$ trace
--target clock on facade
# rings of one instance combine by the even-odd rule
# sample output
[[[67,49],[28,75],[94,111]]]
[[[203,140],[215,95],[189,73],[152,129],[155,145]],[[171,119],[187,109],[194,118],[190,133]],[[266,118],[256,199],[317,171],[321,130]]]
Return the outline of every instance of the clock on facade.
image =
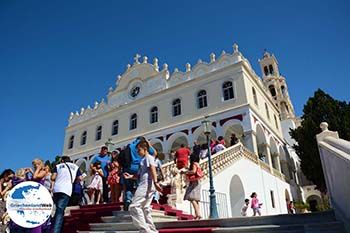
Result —
[[[137,85],[131,88],[129,93],[132,98],[133,98],[137,97],[140,92],[141,88],[139,85]]]

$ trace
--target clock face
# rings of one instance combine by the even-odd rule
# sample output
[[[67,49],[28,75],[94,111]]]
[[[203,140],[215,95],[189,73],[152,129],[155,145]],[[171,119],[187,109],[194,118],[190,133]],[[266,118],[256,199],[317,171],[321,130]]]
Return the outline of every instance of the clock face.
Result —
[[[137,97],[140,92],[141,89],[140,86],[136,85],[138,86],[134,86],[134,87],[130,89],[130,96],[133,98]]]

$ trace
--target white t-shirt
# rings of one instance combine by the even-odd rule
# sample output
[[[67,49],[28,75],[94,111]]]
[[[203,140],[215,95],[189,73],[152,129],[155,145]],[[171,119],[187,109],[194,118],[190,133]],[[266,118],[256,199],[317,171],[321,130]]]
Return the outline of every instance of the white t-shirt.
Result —
[[[139,177],[139,183],[138,187],[147,189],[154,190],[154,186],[153,184],[151,172],[149,168],[149,167],[154,166],[156,166],[156,164],[153,156],[152,156],[148,154],[144,156],[141,161],[139,171],[138,173]]]
[[[72,184],[74,181],[76,177],[79,170],[79,167],[72,163],[69,162],[65,163],[61,163],[57,165],[56,166],[53,172],[53,173],[57,173],[57,176],[54,185],[53,189],[53,193],[64,193],[68,195],[69,196],[71,196],[72,192]],[[69,166],[72,176],[72,178],[68,169],[67,165]]]

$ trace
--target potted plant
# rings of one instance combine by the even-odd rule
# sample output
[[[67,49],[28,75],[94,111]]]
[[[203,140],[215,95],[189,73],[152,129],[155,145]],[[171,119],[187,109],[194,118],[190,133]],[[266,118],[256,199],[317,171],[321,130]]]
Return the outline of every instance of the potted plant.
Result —
[[[309,208],[309,205],[308,204],[303,202],[304,201],[296,201],[294,204],[295,208],[297,213],[307,213]]]

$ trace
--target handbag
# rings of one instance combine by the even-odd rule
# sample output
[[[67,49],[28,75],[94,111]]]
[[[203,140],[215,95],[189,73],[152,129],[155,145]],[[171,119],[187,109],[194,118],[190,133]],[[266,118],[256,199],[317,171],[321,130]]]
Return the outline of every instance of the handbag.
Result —
[[[204,175],[202,170],[200,166],[196,165],[197,169],[196,168],[196,173],[194,174],[188,175],[188,179],[191,183],[191,181],[196,181],[201,179]]]

